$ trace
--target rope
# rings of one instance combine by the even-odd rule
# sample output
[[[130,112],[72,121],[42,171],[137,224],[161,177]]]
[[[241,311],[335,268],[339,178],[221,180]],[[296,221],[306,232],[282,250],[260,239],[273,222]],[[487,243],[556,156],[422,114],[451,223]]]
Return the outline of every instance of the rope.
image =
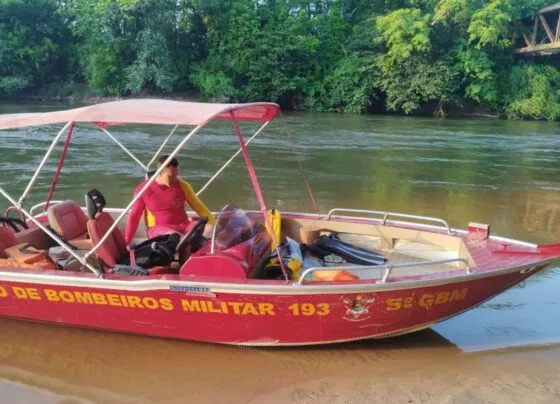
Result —
[[[312,191],[310,183],[305,173],[302,162],[302,157],[293,139],[285,121],[284,114],[283,116],[282,111],[279,111],[280,116],[282,121],[290,143],[292,148],[295,152],[297,162],[305,185],[315,212],[316,213],[320,213],[317,203]]]

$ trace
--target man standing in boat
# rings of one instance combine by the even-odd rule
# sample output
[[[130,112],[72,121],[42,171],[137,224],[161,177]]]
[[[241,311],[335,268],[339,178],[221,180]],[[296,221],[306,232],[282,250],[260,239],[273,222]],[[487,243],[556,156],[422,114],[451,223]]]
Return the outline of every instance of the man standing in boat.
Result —
[[[140,219],[144,214],[149,239],[161,235],[175,233],[185,234],[197,223],[189,219],[185,209],[185,203],[189,205],[200,217],[204,216],[208,217],[208,223],[205,230],[205,235],[209,234],[215,222],[214,218],[210,211],[196,195],[189,183],[179,177],[179,163],[174,157],[169,164],[164,168],[155,180],[133,206],[128,217],[125,233],[125,242],[130,245],[138,227]],[[162,156],[157,160],[158,168],[166,161],[169,156]],[[137,186],[134,192],[134,196],[141,190],[147,179]]]

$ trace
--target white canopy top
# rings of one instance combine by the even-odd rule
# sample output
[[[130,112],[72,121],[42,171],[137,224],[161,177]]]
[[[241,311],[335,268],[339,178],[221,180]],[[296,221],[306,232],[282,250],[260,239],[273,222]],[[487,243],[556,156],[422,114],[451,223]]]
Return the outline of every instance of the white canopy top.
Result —
[[[0,129],[8,129],[51,124],[57,124],[71,122],[87,122],[94,123],[104,126],[115,124],[154,124],[177,125],[189,125],[196,126],[207,122],[212,119],[232,120],[230,111],[235,111],[235,118],[240,121],[250,121],[265,122],[271,120],[279,110],[279,105],[272,103],[224,104],[187,102],[157,99],[131,99],[104,103],[67,110],[39,113],[25,113],[0,115]]]

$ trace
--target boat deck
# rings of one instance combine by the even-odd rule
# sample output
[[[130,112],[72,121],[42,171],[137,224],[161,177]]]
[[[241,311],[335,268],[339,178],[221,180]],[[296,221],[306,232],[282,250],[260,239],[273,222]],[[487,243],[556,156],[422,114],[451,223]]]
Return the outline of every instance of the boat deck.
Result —
[[[460,253],[456,250],[452,250],[437,246],[423,246],[422,251],[422,257],[414,254],[414,247],[404,251],[392,249],[388,250],[382,249],[378,240],[372,236],[344,233],[339,233],[339,238],[344,241],[367,250],[375,251],[380,253],[387,258],[387,265],[397,265],[421,262],[460,258]],[[428,264],[416,267],[396,268],[393,271],[393,275],[411,275],[434,274],[456,270],[461,267],[461,264],[455,263],[449,263],[445,264]],[[363,279],[381,279],[385,270],[385,265],[378,268],[374,268],[370,270],[360,270],[357,274]],[[348,264],[349,269],[357,265]],[[418,250],[418,245],[415,249]]]

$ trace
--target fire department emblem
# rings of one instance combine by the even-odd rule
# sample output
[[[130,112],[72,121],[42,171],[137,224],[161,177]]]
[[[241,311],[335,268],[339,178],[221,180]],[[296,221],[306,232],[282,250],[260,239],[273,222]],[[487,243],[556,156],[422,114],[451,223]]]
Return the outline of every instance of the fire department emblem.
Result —
[[[360,295],[356,295],[355,299],[343,298],[343,302],[346,308],[347,309],[343,318],[349,321],[361,321],[365,320],[369,318],[369,309],[371,304],[375,301],[375,297],[367,298]]]

